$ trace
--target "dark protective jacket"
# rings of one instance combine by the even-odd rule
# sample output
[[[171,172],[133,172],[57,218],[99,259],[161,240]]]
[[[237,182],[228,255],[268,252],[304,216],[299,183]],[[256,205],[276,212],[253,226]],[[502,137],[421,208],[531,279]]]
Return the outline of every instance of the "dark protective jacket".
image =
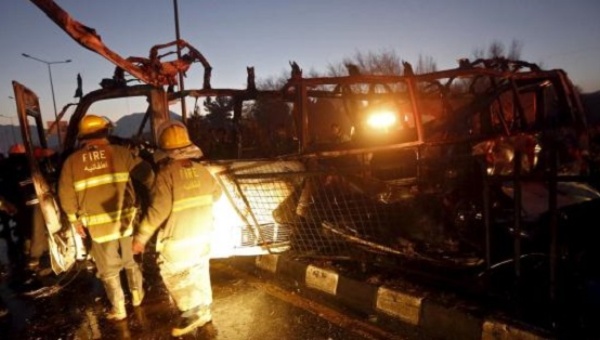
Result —
[[[61,207],[68,217],[69,222],[74,223],[80,222],[87,228],[93,240],[97,243],[101,243],[132,235],[133,231],[133,223],[138,212],[138,200],[134,187],[133,181],[139,181],[149,190],[153,184],[154,175],[150,164],[133,154],[131,150],[123,146],[110,144],[107,139],[94,139],[86,142],[83,146],[68,157],[64,163],[61,170],[58,190]]]
[[[222,190],[217,181],[207,169],[199,161],[190,159],[168,159],[161,164],[156,176],[156,181],[151,193],[151,202],[147,214],[140,224],[139,232],[135,236],[136,240],[144,244],[148,241],[157,229],[162,226],[157,239],[157,251],[161,252],[161,245],[167,241],[172,246],[182,250],[199,242],[205,242],[207,237],[212,230],[213,222],[212,205],[222,195]]]

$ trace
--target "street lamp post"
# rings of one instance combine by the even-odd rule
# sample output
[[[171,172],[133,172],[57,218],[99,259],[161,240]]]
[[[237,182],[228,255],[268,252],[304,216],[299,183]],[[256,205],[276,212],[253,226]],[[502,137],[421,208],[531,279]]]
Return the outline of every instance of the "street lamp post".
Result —
[[[53,61],[51,62],[44,60],[38,58],[22,52],[22,56],[46,64],[48,69],[49,76],[51,88],[52,97],[54,110],[55,121],[58,144],[59,149],[62,149],[62,144],[60,132],[60,128],[57,111],[55,97],[51,67],[52,64],[71,63],[71,59],[60,61]]]

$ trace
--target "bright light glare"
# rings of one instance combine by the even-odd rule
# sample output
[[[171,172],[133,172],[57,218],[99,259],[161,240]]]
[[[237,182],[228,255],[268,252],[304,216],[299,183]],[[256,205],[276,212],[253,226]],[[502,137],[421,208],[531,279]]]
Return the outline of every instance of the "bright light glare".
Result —
[[[236,248],[241,246],[242,234],[241,228],[246,224],[239,215],[230,201],[227,196],[223,194],[213,206],[214,228],[211,237],[211,258],[227,258],[233,255]]]
[[[385,129],[390,127],[395,124],[397,120],[397,116],[393,112],[389,111],[381,111],[379,112],[375,112],[370,115],[367,120],[367,123],[370,127],[378,129]]]
[[[214,227],[212,236],[211,258],[224,258],[235,256],[263,255],[267,253],[287,250],[288,246],[283,245],[276,249],[263,247],[257,244],[253,246],[244,244],[244,230],[250,228],[251,225],[273,225],[275,232],[280,226],[274,221],[273,212],[294,192],[295,188],[285,181],[258,181],[255,185],[247,184],[242,187],[245,201],[233,182],[233,178],[223,172],[227,168],[217,165],[209,165],[208,170],[219,179],[224,191],[220,198],[213,206]],[[299,171],[304,170],[303,164],[295,161],[287,161],[279,162],[267,161],[269,171],[283,170],[290,171]],[[242,168],[253,165],[259,169],[260,162],[238,162],[233,165]]]

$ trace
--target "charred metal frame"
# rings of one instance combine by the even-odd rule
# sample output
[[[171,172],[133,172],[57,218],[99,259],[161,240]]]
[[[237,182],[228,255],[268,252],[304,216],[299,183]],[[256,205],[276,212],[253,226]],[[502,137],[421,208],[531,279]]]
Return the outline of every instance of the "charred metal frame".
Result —
[[[233,121],[237,123],[241,118],[243,102],[263,98],[275,98],[290,104],[300,143],[298,153],[289,156],[305,160],[397,150],[415,150],[417,163],[417,184],[428,179],[422,178],[423,170],[431,160],[424,156],[426,147],[448,147],[453,145],[513,137],[522,134],[546,134],[550,139],[552,158],[549,168],[542,176],[531,176],[523,173],[520,160],[523,150],[515,148],[512,175],[490,175],[481,169],[484,174],[482,201],[483,208],[485,268],[489,271],[493,266],[491,253],[494,245],[490,207],[492,187],[500,182],[509,181],[514,182],[513,255],[515,278],[521,276],[521,183],[525,180],[541,181],[549,184],[550,242],[549,246],[551,297],[556,298],[559,266],[558,233],[557,181],[586,181],[586,176],[559,176],[556,162],[556,131],[564,126],[574,130],[578,136],[586,133],[586,116],[578,94],[563,70],[541,70],[536,64],[499,58],[470,61],[466,59],[461,60],[457,68],[416,75],[409,64],[405,63],[405,73],[401,75],[372,75],[351,73],[347,76],[303,78],[301,68],[295,63],[290,63],[292,70],[287,83],[278,91],[258,91],[254,84],[254,69],[248,68],[248,80],[246,89],[213,89],[210,84],[211,66],[201,53],[181,39],[152,47],[148,58],[133,57],[123,58],[106,47],[94,30],[74,20],[52,0],[30,0],[70,36],[84,47],[98,53],[117,66],[113,79],[103,88],[89,93],[82,97],[70,120],[62,154],[68,155],[75,147],[78,123],[93,103],[102,100],[146,95],[149,104],[144,121],[139,129],[140,135],[145,123],[150,122],[154,144],[159,124],[169,119],[167,102],[179,98],[231,97],[235,103]],[[315,149],[310,142],[309,100],[338,99],[351,119],[358,118],[351,103],[386,98],[396,100],[401,95],[410,102],[416,131],[416,138],[408,141],[378,145],[354,145],[350,148]],[[448,117],[459,120],[487,108],[489,112],[481,115],[487,125],[496,118],[502,128],[477,137],[463,136],[430,140],[425,131],[422,84],[434,89]],[[164,86],[176,85],[175,76],[189,68],[197,60],[205,67],[203,89],[189,89],[177,92],[165,90]],[[452,108],[452,87],[462,80],[468,80],[467,94],[477,99],[472,101],[464,114]],[[548,122],[546,117],[542,89],[550,84],[555,91],[561,116],[554,122]],[[172,62],[160,62],[170,52],[159,56],[159,50],[173,46],[188,48],[189,52]],[[534,92],[536,105],[534,122],[528,122],[522,96],[523,92]],[[394,249],[355,238],[359,245],[395,254]],[[511,122],[502,104],[502,94],[510,95],[514,118]],[[122,72],[126,72],[149,85],[128,85]],[[25,117],[20,115],[23,136],[30,136],[25,129]],[[403,92],[394,90],[390,84],[404,84],[405,88]],[[490,108],[494,103],[498,103],[498,112],[491,112]],[[26,107],[26,103],[17,97],[19,107]],[[353,90],[356,86],[369,89],[361,92]],[[379,86],[384,90],[371,90]],[[39,140],[46,146],[43,136]]]

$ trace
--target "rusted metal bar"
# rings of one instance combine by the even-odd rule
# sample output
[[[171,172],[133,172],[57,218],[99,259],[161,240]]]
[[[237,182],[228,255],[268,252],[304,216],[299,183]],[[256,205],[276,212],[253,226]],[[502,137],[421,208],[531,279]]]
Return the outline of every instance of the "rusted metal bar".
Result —
[[[28,162],[37,164],[36,160],[33,156],[33,152],[32,148],[33,142],[33,137],[31,133],[28,116],[35,120],[35,126],[41,146],[46,149],[47,145],[47,142],[43,126],[40,109],[39,99],[35,93],[21,84],[13,80],[13,87],[15,94],[15,101],[17,105],[17,113],[23,142],[28,158]]]
[[[513,223],[514,228],[513,233],[514,241],[513,245],[514,249],[514,271],[516,279],[520,279],[521,273],[521,226],[522,198],[521,177],[522,163],[522,152],[516,149],[514,157],[514,177],[513,181],[514,191],[514,219]]]
[[[550,161],[550,167],[549,169],[550,173],[548,185],[549,194],[548,199],[550,218],[550,243],[549,247],[550,253],[550,276],[549,278],[550,282],[549,293],[551,302],[554,303],[557,297],[558,259],[558,207],[557,198],[558,192],[557,187],[558,157],[558,153],[554,145],[551,150]]]
[[[300,105],[299,109],[301,126],[300,151],[302,152],[306,150],[308,146],[310,141],[309,131],[309,122],[307,102],[307,89],[305,85],[301,83],[297,94],[298,102],[295,103]]]
[[[234,106],[233,123],[235,128],[233,132],[233,140],[235,141],[237,158],[242,158],[242,137],[240,130],[240,123],[242,114],[243,104],[243,100],[238,97],[234,97],[233,102],[234,100]]]
[[[73,18],[64,10],[52,0],[30,0],[73,39],[83,47],[99,54],[114,64],[119,68],[126,71],[136,78],[146,83],[154,86],[171,85],[176,83],[175,76],[185,72],[193,62],[198,61],[204,65],[204,88],[210,88],[210,77],[212,68],[204,56],[198,51],[185,41],[180,39],[166,44],[152,46],[149,58],[133,57],[124,58],[107,47],[102,41],[101,36],[96,33],[95,29],[86,26]],[[182,47],[187,47],[189,52],[174,61],[161,62],[158,52],[161,48],[176,46],[178,50]]]
[[[499,71],[491,69],[476,68],[470,69],[463,69],[457,68],[422,74],[415,74],[414,77],[415,82],[434,82],[440,79],[455,77],[458,78],[472,78],[478,76],[482,76],[495,77],[501,79],[505,79],[512,78],[516,80],[528,80],[540,78],[559,78],[561,73],[557,70],[522,73],[518,73],[506,71]],[[355,76],[323,77],[305,78],[301,78],[304,83],[309,87],[320,85],[334,84],[345,85],[368,84],[379,84],[391,82],[405,83],[408,76],[400,75],[368,75]],[[289,79],[288,83],[283,89],[291,88],[295,79]]]
[[[135,77],[145,82],[152,83],[152,81],[141,69],[132,66],[130,62],[105,46],[100,37],[94,29],[86,26],[74,19],[65,11],[52,0],[30,0],[72,38],[82,46],[101,55],[121,68],[125,69]]]
[[[151,107],[149,106],[142,119],[142,121],[138,127],[137,136],[142,136],[144,129],[146,125],[147,124],[151,114]]]
[[[250,228],[253,234],[256,239],[261,245],[265,244],[264,238],[260,231],[259,226],[260,225],[257,218],[247,197],[243,193],[243,191],[237,179],[233,178],[231,182],[234,186],[237,192],[240,193],[239,197],[241,198],[252,220],[250,224],[250,221],[246,220],[247,224]],[[228,197],[233,205],[235,206],[234,201],[229,197]],[[224,172],[223,175],[228,176]]]
[[[510,82],[513,94],[513,108],[515,105],[517,109],[516,111],[518,114],[518,119],[520,126],[521,129],[526,129],[527,127],[527,122],[526,118],[525,113],[519,92],[519,90],[516,84],[514,79],[510,78]]]
[[[490,270],[492,265],[491,252],[491,236],[490,195],[490,184],[485,165],[480,166],[482,170],[483,186],[483,214],[485,234],[484,237],[486,270]]]
[[[510,135],[510,129],[506,120],[506,117],[502,103],[501,96],[497,96],[496,101],[498,105],[498,111],[497,116],[501,123],[503,128],[504,132],[507,136]],[[499,87],[495,78],[494,77],[490,77],[490,81],[494,89],[497,91],[499,90]]]
[[[158,88],[150,91],[149,102],[150,100],[149,110],[151,117],[151,129],[153,137],[153,140],[158,140],[159,128],[162,124],[170,119],[168,112],[168,105],[167,96],[165,92]]]

